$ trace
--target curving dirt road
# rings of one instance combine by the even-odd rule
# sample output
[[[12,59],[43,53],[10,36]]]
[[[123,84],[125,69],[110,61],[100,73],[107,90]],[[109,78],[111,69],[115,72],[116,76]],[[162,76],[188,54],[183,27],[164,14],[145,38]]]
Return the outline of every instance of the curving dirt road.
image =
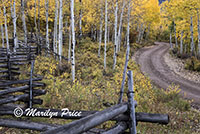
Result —
[[[191,99],[193,99],[195,104],[200,104],[200,83],[194,82],[186,79],[174,73],[167,65],[164,60],[164,56],[168,51],[170,47],[168,43],[159,42],[155,42],[156,45],[151,47],[145,48],[143,48],[136,52],[136,61],[140,66],[142,72],[150,77],[154,84],[161,88],[163,88],[165,89],[170,85],[174,83],[175,84],[180,85],[182,96],[185,92],[186,93],[186,97],[184,94],[184,98]]]

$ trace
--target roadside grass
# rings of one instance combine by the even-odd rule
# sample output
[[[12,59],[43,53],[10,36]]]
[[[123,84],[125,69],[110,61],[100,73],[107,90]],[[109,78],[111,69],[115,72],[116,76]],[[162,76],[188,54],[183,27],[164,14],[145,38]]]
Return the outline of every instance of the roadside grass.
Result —
[[[98,43],[94,43],[88,37],[87,39],[82,40],[76,48],[76,79],[74,83],[71,80],[71,67],[69,62],[63,60],[61,64],[52,57],[38,56],[35,63],[35,73],[42,75],[46,78],[42,81],[47,84],[46,88],[47,94],[41,97],[44,101],[42,107],[62,109],[67,107],[71,110],[102,110],[110,106],[117,104],[120,90],[125,58],[125,50],[124,48],[119,52],[117,60],[117,65],[115,70],[112,70],[113,58],[113,44],[109,43],[107,47],[107,69],[104,70],[103,60],[104,46],[101,46],[101,57],[98,59]],[[180,90],[177,86],[171,85],[166,91],[157,88],[152,85],[150,79],[142,74],[138,66],[131,58],[128,65],[128,70],[133,70],[134,82],[135,98],[138,103],[136,110],[138,112],[145,112],[154,113],[169,114],[170,118],[170,123],[167,125],[163,125],[147,123],[138,123],[137,130],[139,134],[163,134],[167,133],[174,134],[195,134],[200,133],[200,113],[190,107],[190,102],[182,99],[179,95]],[[70,122],[72,120],[49,119],[31,118],[31,120],[51,123],[62,124]],[[111,127],[115,122],[110,122],[98,127],[106,128]],[[37,133],[34,131],[20,130],[19,133]],[[67,56],[67,48],[63,48],[65,51],[65,56]],[[25,78],[25,75],[21,74],[20,79]],[[127,101],[126,93],[123,100],[123,101]],[[127,92],[127,83],[126,81],[125,92]],[[27,71],[31,68],[27,66],[27,69],[22,69]],[[134,52],[133,48],[130,52]],[[40,107],[42,106],[35,106]]]

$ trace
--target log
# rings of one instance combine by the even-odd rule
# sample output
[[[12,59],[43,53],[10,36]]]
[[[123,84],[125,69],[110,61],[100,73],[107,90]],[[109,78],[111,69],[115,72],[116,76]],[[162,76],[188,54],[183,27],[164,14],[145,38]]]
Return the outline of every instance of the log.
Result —
[[[30,95],[26,94],[22,94],[24,95],[11,96],[7,98],[0,99],[0,105],[4,104],[18,101],[28,97]]]
[[[124,132],[128,127],[126,123],[124,122],[120,122],[118,123],[117,124],[117,125],[110,129],[100,134],[120,134]]]
[[[20,120],[20,121],[8,119],[0,119],[0,126],[5,127],[13,128],[24,129],[35,130],[40,131],[44,131],[53,129],[57,127],[58,127],[58,125],[48,124],[33,122],[28,121],[24,121]]]
[[[127,111],[128,108],[127,103],[121,103],[123,104],[116,105],[107,109],[104,110],[96,113],[92,115],[86,117],[79,120],[74,121],[70,123],[59,127],[55,129],[50,130],[43,133],[44,134],[54,134],[52,133],[61,134],[65,134],[63,133],[70,134],[79,134],[89,130],[90,129],[97,126],[98,125],[111,119],[118,115],[123,113]]]
[[[20,92],[28,89],[30,87],[28,86],[24,86],[20,87],[11,88],[4,90],[0,90],[0,96],[3,95],[11,93]]]
[[[0,73],[8,73],[8,70],[0,70]]]
[[[11,81],[3,83],[0,83],[0,87],[3,86],[7,86],[15,84],[28,84],[30,80],[28,78],[27,80],[23,80]],[[37,78],[33,78],[33,81],[41,81],[42,80],[41,76],[39,79],[39,77]],[[36,83],[36,85],[37,85],[37,84]]]
[[[8,67],[7,64],[2,64],[4,65],[0,65],[0,68],[7,68]]]

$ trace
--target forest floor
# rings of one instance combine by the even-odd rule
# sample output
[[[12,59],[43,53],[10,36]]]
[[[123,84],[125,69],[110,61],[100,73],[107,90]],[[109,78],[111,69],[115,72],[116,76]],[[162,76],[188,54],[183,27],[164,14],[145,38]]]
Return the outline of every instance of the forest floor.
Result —
[[[142,72],[150,77],[154,84],[160,88],[167,89],[171,84],[175,84],[180,86],[181,92],[180,92],[183,97],[188,99],[192,99],[194,102],[191,104],[200,111],[200,80],[199,78],[200,74],[196,72],[193,72],[185,70],[184,67],[183,61],[169,55],[168,51],[170,47],[171,46],[167,43],[159,42],[154,43],[156,44],[155,46],[147,47],[141,49],[137,51],[134,57],[135,57],[136,61],[140,66]]]

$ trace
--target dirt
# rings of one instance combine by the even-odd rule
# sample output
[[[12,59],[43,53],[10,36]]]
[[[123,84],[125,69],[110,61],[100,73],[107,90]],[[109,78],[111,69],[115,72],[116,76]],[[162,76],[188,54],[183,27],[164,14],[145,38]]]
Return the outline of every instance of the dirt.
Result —
[[[189,99],[194,101],[193,105],[199,109],[200,109],[200,82],[190,78],[184,77],[177,73],[176,72],[171,65],[166,63],[166,57],[165,55],[167,54],[170,47],[171,46],[167,43],[161,42],[155,42],[156,45],[151,47],[143,48],[137,51],[135,55],[135,59],[136,61],[140,66],[141,70],[145,75],[149,76],[153,83],[160,88],[167,89],[171,84],[175,84],[180,86],[181,91],[180,93],[184,98]]]

